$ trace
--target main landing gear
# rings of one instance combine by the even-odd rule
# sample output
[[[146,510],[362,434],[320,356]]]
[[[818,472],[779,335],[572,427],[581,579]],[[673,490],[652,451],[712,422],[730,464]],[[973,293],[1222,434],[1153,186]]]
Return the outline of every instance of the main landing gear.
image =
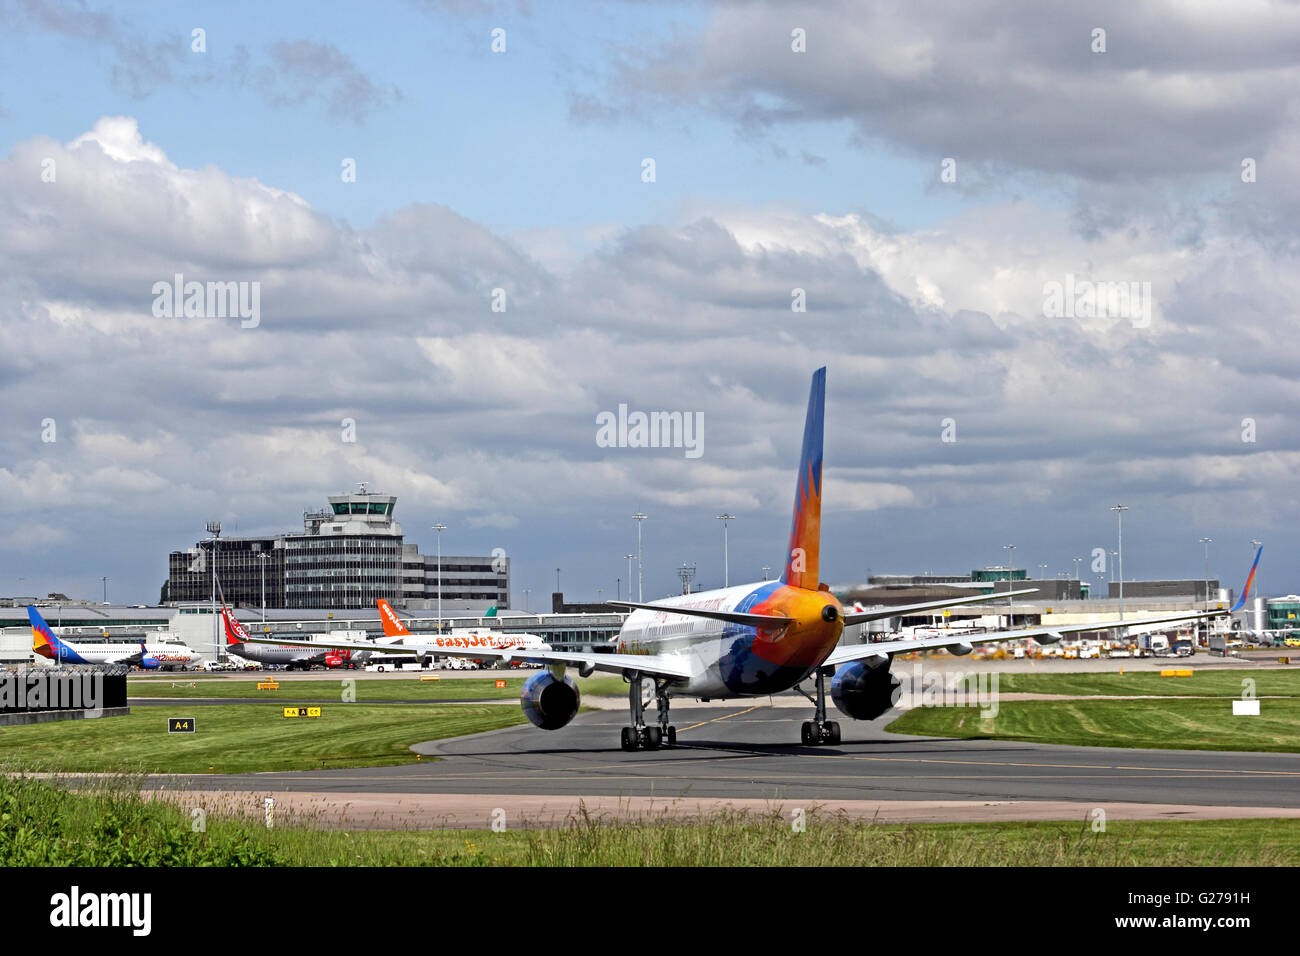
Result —
[[[829,745],[838,745],[841,741],[840,728],[838,722],[826,719],[825,692],[825,681],[827,672],[819,668],[815,676],[816,697],[803,690],[802,685],[796,685],[796,689],[814,704],[815,710],[813,720],[803,722],[801,729],[801,743],[806,746]]]
[[[648,750],[657,750],[664,746],[673,747],[676,742],[676,729],[669,722],[669,700],[667,690],[668,680],[655,679],[656,708],[658,726],[647,725],[644,719],[644,707],[641,688],[641,675],[636,671],[626,676],[629,681],[629,701],[632,725],[621,730],[621,749],[625,751]]]

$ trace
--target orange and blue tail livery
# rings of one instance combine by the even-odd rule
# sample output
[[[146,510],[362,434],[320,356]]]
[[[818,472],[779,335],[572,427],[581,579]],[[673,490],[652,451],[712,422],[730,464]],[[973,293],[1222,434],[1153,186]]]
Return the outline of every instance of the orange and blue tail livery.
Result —
[[[1262,545],[1260,545],[1257,551],[1251,568],[1242,591],[1238,599],[1231,608],[1229,612],[1235,612],[1241,609],[1244,605],[1249,595],[1260,559],[1262,552]]]
[[[28,606],[29,619],[33,634],[33,652],[39,656],[64,663],[81,664],[89,663],[56,636],[34,606]]]
[[[782,580],[793,587],[817,590],[819,586],[819,563],[826,367],[821,367],[813,376],[805,424],[790,537]]]

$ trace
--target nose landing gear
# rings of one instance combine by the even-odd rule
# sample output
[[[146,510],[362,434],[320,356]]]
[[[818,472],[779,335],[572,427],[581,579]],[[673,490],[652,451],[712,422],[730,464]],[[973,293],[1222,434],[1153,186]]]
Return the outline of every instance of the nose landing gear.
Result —
[[[648,750],[657,750],[664,746],[674,747],[676,743],[676,729],[669,722],[669,699],[667,691],[668,681],[654,678],[658,726],[647,725],[644,719],[644,703],[642,699],[641,676],[639,672],[633,672],[627,675],[629,682],[629,703],[632,725],[621,730],[621,749],[625,751]]]

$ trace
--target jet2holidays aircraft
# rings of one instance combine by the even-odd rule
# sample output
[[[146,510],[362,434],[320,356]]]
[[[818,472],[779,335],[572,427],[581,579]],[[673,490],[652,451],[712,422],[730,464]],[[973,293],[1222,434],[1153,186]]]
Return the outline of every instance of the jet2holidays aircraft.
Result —
[[[613,653],[507,649],[441,650],[450,655],[538,661],[549,666],[525,682],[521,695],[522,708],[532,724],[550,731],[566,726],[579,711],[579,688],[565,670],[573,665],[584,678],[597,669],[622,674],[629,682],[630,724],[621,730],[622,750],[654,750],[675,744],[676,733],[668,715],[671,696],[718,699],[767,696],[795,688],[813,703],[813,717],[802,725],[801,740],[807,746],[840,742],[839,723],[826,718],[826,686],[828,677],[835,706],[850,718],[873,721],[891,708],[900,680],[889,672],[894,654],[941,648],[957,654],[971,653],[972,645],[1030,638],[1053,644],[1067,634],[1213,618],[1230,612],[1222,609],[1153,620],[1119,620],[839,646],[842,630],[847,626],[929,610],[1007,598],[1006,592],[846,613],[819,576],[825,382],[825,367],[813,374],[798,471],[791,532],[780,579],[672,597],[655,603],[606,602],[632,611],[621,628]],[[643,678],[653,681],[657,720],[648,724],[641,692]],[[379,652],[383,647],[367,642],[354,647]],[[815,685],[811,694],[800,685],[811,677]]]

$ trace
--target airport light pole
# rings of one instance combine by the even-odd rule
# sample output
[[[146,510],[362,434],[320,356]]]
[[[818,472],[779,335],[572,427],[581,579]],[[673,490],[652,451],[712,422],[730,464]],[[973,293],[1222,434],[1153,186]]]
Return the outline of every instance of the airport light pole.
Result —
[[[1204,546],[1204,608],[1208,613],[1209,609],[1208,572],[1208,545],[1214,540],[1209,537],[1203,537],[1199,540]]]
[[[441,532],[447,528],[441,523],[437,523],[430,528],[437,533],[437,630],[440,634],[442,630],[442,592],[441,565]]]
[[[107,583],[108,577],[106,576],[101,577],[101,581],[103,585],[103,599],[102,603],[107,606]]]
[[[1124,620],[1124,583],[1122,562],[1123,558],[1122,547],[1122,516],[1124,511],[1129,510],[1127,506],[1118,504],[1109,509],[1117,513],[1118,527],[1118,565],[1119,587],[1119,620]]]
[[[531,612],[530,603],[530,595],[533,588],[524,588],[523,593],[525,597],[525,601],[526,611]]]
[[[1080,580],[1080,566],[1083,559],[1077,556],[1073,558],[1075,566],[1076,574],[1075,580],[1078,581]]]
[[[210,558],[211,562],[211,609],[213,628],[214,660],[221,660],[221,652],[220,633],[217,620],[217,548],[222,526],[220,521],[208,521],[205,525],[205,529],[211,536]]]
[[[724,587],[729,587],[729,565],[728,542],[728,524],[729,520],[734,520],[736,516],[728,513],[715,516],[718,520],[722,520],[724,532]]]
[[[1011,594],[1014,568],[1014,555],[1015,545],[1010,544],[1003,547],[1009,552],[1008,565],[1008,585],[1009,599],[1008,628],[1014,628],[1014,598]]]
[[[688,565],[684,562],[678,570],[678,575],[682,581],[683,587],[682,593],[685,595],[691,593],[690,587],[690,583],[696,572],[696,567],[694,564]]]
[[[763,580],[766,581],[768,580],[768,576],[771,570],[770,566],[762,566],[761,570],[763,574]]]
[[[637,572],[638,594],[638,602],[643,602],[643,562],[642,539],[642,522],[648,517],[645,513],[638,512],[632,516],[637,523]]]
[[[633,570],[632,563],[633,559],[637,556],[633,553],[624,555],[628,562],[629,597],[629,601],[631,601],[633,576],[632,571]]]

